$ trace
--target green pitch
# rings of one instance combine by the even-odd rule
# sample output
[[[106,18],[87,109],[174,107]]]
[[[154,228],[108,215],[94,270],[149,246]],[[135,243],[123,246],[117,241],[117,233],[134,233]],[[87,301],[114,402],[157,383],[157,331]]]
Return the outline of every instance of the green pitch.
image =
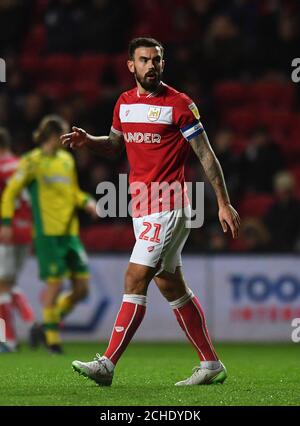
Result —
[[[65,356],[48,355],[43,349],[33,352],[23,345],[19,353],[13,354],[0,354],[0,372],[1,382],[0,405],[116,405],[181,405],[300,405],[300,344],[245,345],[237,344],[218,344],[217,350],[228,371],[228,378],[223,385],[217,385],[190,387],[175,387],[174,383],[189,376],[193,366],[197,365],[197,359],[189,344],[144,344],[134,343],[129,347],[117,366],[112,387],[103,388],[71,371],[71,361],[75,359],[84,360],[91,360],[96,352],[104,351],[104,345],[85,343],[65,344]]]

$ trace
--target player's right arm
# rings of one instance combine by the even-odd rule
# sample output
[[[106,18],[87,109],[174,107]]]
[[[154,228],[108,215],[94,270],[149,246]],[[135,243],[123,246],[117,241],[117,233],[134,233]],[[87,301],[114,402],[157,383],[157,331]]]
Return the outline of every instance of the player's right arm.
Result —
[[[64,146],[69,146],[74,149],[80,148],[84,146],[99,154],[115,157],[120,154],[124,147],[122,134],[117,133],[111,129],[109,136],[94,136],[89,134],[83,129],[73,126],[72,128],[72,132],[61,136],[61,141]]]
[[[12,235],[12,227],[11,225],[15,210],[16,200],[22,191],[29,183],[33,177],[33,172],[32,165],[27,155],[21,159],[17,169],[8,182],[2,194],[1,201],[1,233],[0,231],[1,240],[5,242],[10,242]]]
[[[64,146],[69,146],[74,149],[81,148],[83,145],[95,152],[104,155],[112,157],[116,157],[120,154],[124,147],[124,142],[121,122],[120,119],[120,105],[123,99],[123,95],[121,95],[115,105],[113,115],[113,121],[112,126],[110,132],[108,136],[93,136],[89,134],[84,130],[80,128],[76,127],[72,127],[72,132],[61,136],[61,141]]]

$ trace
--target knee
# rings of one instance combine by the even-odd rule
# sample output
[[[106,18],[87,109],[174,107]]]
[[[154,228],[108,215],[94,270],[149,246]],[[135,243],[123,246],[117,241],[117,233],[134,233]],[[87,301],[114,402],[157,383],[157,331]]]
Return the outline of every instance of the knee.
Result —
[[[184,282],[180,281],[175,281],[169,282],[171,281],[165,281],[158,286],[161,293],[165,298],[166,300],[170,302],[178,299],[185,295],[187,290]]]
[[[55,307],[57,300],[58,297],[61,290],[61,283],[59,282],[55,283],[51,282],[48,282],[47,285],[46,291],[44,297],[44,306],[50,308],[51,308]]]
[[[128,294],[134,294],[145,295],[147,291],[148,283],[148,281],[146,277],[141,274],[139,275],[128,270],[127,271],[125,275],[125,293]]]
[[[84,282],[86,283],[83,283],[80,289],[80,299],[83,299],[87,297],[89,293],[89,287],[88,282]]]
[[[73,296],[76,301],[79,301],[87,297],[89,293],[89,288],[88,281],[82,281],[78,283],[77,283],[73,291]]]
[[[169,301],[169,300],[173,300],[177,298],[178,291],[176,286],[164,285],[164,286],[160,288],[160,290],[163,296]]]

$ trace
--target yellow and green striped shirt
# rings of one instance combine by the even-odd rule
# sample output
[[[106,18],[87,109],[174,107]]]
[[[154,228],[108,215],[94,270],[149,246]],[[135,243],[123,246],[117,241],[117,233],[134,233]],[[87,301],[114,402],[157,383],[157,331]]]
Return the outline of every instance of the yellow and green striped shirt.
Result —
[[[37,148],[24,155],[21,159],[18,168],[14,174],[10,179],[2,195],[1,206],[1,211],[2,223],[9,224],[14,214],[15,205],[15,201],[22,190],[26,187],[29,191],[31,200],[34,226],[34,233],[36,236],[41,235],[58,236],[67,235],[78,235],[79,231],[79,224],[76,209],[84,207],[90,198],[89,194],[81,191],[78,185],[74,160],[71,154],[62,149],[57,150],[53,155],[44,154],[41,148]]]

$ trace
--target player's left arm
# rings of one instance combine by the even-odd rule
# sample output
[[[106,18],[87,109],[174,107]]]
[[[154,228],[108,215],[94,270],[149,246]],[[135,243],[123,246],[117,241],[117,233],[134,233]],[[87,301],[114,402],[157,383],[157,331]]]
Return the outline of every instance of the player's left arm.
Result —
[[[232,233],[233,238],[237,238],[238,236],[240,225],[240,217],[236,210],[232,207],[228,193],[222,169],[220,164],[211,146],[205,131],[203,131],[191,139],[190,142],[191,146],[199,159],[202,165],[206,175],[214,189],[216,195],[219,208],[219,219],[224,232],[227,232],[228,225]]]

